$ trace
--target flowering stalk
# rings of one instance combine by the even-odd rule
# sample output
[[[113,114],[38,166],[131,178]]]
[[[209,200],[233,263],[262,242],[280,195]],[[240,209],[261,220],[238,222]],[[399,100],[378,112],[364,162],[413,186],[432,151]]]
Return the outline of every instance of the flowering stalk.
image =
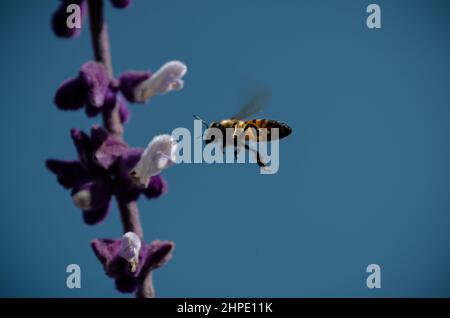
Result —
[[[104,21],[103,0],[88,0],[88,6],[90,21],[90,26],[92,42],[94,52],[95,60],[103,64],[105,68],[110,80],[113,78],[113,72],[108,33],[106,22]],[[136,201],[126,202],[118,196],[117,201],[118,208],[120,212],[124,233],[129,232],[135,232],[142,240],[144,236],[140,220],[138,205]],[[112,134],[123,140],[123,126],[120,119],[119,111],[117,104],[111,111],[103,112],[103,120],[105,128]],[[144,298],[151,298],[155,296],[151,273],[140,283],[137,296]]]
[[[54,101],[59,110],[70,111],[84,109],[87,116],[92,117],[102,114],[104,127],[94,125],[89,134],[77,129],[71,129],[71,137],[78,154],[78,160],[47,159],[46,165],[49,170],[56,175],[60,185],[71,190],[71,195],[74,205],[81,209],[84,222],[90,225],[98,224],[107,216],[112,198],[116,197],[124,234],[121,239],[93,239],[91,246],[107,275],[115,280],[116,287],[119,291],[128,293],[135,292],[137,297],[155,297],[152,279],[152,271],[164,265],[171,257],[174,246],[174,242],[155,240],[148,245],[144,240],[137,202],[138,198],[143,195],[148,199],[156,199],[167,192],[167,183],[161,175],[162,171],[175,163],[174,155],[178,143],[169,135],[160,135],[153,138],[146,149],[130,147],[123,139],[123,124],[129,119],[129,111],[126,101],[133,103],[147,103],[151,97],[182,89],[184,85],[183,78],[188,68],[181,61],[172,61],[165,63],[157,72],[128,70],[115,79],[113,72],[107,29],[104,19],[103,0],[60,0],[60,5],[52,16],[52,28],[57,36],[65,38],[75,37],[82,31],[68,28],[66,6],[76,3],[80,8],[82,18],[88,13],[90,20],[91,35],[95,61],[88,61],[82,65],[77,76],[65,80],[55,93]],[[127,8],[132,0],[111,0],[111,4],[117,8]]]
[[[88,0],[88,8],[89,12],[91,36],[95,60],[103,64],[110,81],[113,77],[113,72],[108,33],[107,26],[104,20],[103,4],[103,0]],[[103,119],[105,128],[111,133],[120,138],[123,136],[123,127],[120,118],[118,108],[114,107],[113,111],[107,112],[103,112]]]

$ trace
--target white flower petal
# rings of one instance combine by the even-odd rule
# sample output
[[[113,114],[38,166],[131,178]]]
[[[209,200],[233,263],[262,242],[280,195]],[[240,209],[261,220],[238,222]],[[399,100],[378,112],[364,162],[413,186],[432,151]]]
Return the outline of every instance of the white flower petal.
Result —
[[[131,171],[130,176],[133,182],[140,187],[147,187],[151,177],[161,173],[161,171],[171,166],[175,162],[174,157],[177,146],[175,139],[169,135],[160,135],[153,138],[143,153],[139,161]]]
[[[83,190],[79,191],[72,196],[72,198],[74,205],[83,210],[89,210],[91,207],[91,192],[88,190]]]
[[[122,237],[121,241],[121,245],[119,253],[119,256],[123,258],[132,264],[132,268],[138,264],[139,259],[139,255],[141,247],[141,241],[138,235],[133,232],[126,232]]]
[[[179,61],[172,61],[165,64],[155,73],[148,79],[144,81],[136,87],[135,95],[137,96],[139,101],[148,101],[153,95],[158,94],[164,94],[174,90],[181,90],[184,85],[182,78],[187,72],[187,66],[183,63]]]
[[[158,158],[157,162],[157,166],[159,170],[163,170],[168,164],[169,160],[167,157],[167,156],[160,155]]]

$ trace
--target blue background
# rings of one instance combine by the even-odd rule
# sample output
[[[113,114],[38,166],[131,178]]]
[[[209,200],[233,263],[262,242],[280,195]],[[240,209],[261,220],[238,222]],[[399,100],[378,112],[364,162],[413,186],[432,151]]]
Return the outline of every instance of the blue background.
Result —
[[[159,200],[139,202],[146,239],[173,239],[177,245],[172,262],[154,274],[158,296],[232,296],[309,297],[450,296],[450,58],[450,6],[448,1],[376,1],[382,8],[382,30],[369,30],[366,26],[366,7],[373,1],[278,1],[136,0],[128,10],[117,10],[105,4],[116,75],[127,69],[154,69],[173,58],[184,61],[189,67],[184,91],[153,99],[149,105],[131,105],[133,118],[126,128],[126,140],[134,146],[144,146],[155,134],[170,133],[175,127],[193,127],[192,114],[198,114],[209,120],[227,118],[239,108],[245,88],[256,83],[269,87],[273,97],[264,116],[290,123],[294,134],[280,143],[281,165],[277,175],[259,175],[256,165],[178,165],[163,173],[170,184],[170,193]],[[55,90],[63,80],[76,74],[81,64],[93,58],[87,22],[77,40],[56,39],[50,28],[50,18],[58,1],[6,1],[1,5],[0,34],[1,144],[0,296],[121,297],[88,246],[94,237],[120,237],[121,226],[115,205],[105,222],[92,228],[83,224],[79,210],[72,205],[69,194],[44,167],[46,157],[73,159],[76,154],[68,134],[71,127],[87,129],[100,119],[86,119],[83,112],[59,112],[52,102]],[[82,289],[74,290],[66,288],[66,265],[77,262],[82,268]],[[382,289],[370,291],[366,286],[366,265],[373,263],[381,265]]]

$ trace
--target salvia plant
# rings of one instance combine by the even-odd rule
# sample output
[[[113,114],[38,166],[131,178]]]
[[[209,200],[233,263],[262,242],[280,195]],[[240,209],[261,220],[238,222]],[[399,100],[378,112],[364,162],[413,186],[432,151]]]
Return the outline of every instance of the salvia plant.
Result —
[[[55,174],[60,185],[69,190],[73,203],[80,209],[84,222],[90,225],[98,224],[107,216],[111,203],[115,199],[120,213],[124,235],[116,239],[103,238],[93,240],[90,246],[103,267],[106,275],[114,279],[116,287],[120,292],[135,293],[137,297],[154,297],[155,293],[152,278],[152,272],[163,265],[171,258],[174,247],[174,242],[155,240],[149,243],[145,243],[136,200],[141,196],[151,199],[156,199],[167,192],[167,183],[161,175],[162,171],[173,164],[177,144],[170,135],[160,135],[153,138],[145,149],[128,146],[123,137],[124,125],[130,117],[127,103],[146,103],[154,96],[182,89],[184,76],[187,70],[186,66],[180,61],[170,61],[153,73],[149,71],[126,71],[116,78],[113,73],[107,28],[104,18],[104,0],[61,0],[51,19],[52,28],[57,37],[70,38],[77,36],[84,26],[85,19],[89,18],[94,58],[80,66],[78,73],[64,81],[55,93],[54,102],[59,109],[66,111],[84,110],[88,117],[102,116],[103,125],[94,125],[88,133],[78,129],[71,129],[70,134],[78,155],[77,160],[48,159],[45,166]],[[80,10],[81,28],[69,28],[67,21],[69,17],[67,5],[76,4]],[[111,4],[117,8],[127,8],[132,0],[111,0]]]

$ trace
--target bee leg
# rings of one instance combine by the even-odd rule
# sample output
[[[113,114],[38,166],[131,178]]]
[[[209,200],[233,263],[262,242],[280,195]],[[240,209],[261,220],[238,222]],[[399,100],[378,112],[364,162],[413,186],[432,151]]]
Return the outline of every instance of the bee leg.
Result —
[[[261,157],[258,150],[256,153],[257,162],[259,167],[263,168],[267,166],[266,165],[261,159]]]
[[[238,141],[237,136],[234,136],[234,156],[235,160],[237,160],[238,152]]]
[[[247,144],[245,144],[245,148],[248,150],[253,151],[256,153],[257,162],[258,166],[262,168],[266,167],[266,165],[261,159],[261,155],[260,157],[259,151],[252,148]]]
[[[238,142],[237,125],[237,123],[234,123],[233,125],[234,131],[233,135],[234,141],[234,155],[236,161],[239,153]]]
[[[259,153],[259,150],[256,150],[249,147],[248,144],[244,144],[246,149],[254,151],[256,154],[257,162],[259,166],[263,168],[267,166],[266,165],[261,159],[261,157]],[[257,126],[251,123],[247,123],[244,128],[244,134],[246,130],[250,128],[254,128],[256,132],[256,140],[259,141],[259,130]]]

